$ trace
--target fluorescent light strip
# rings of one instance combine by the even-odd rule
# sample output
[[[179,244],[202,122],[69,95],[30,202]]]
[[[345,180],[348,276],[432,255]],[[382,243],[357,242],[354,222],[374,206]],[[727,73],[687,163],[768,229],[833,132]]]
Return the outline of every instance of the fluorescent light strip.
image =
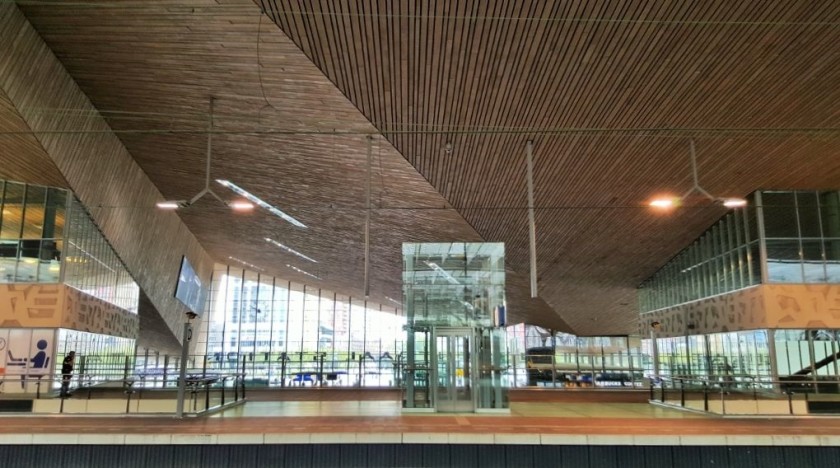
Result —
[[[385,300],[386,299],[399,305],[402,305],[402,303],[388,296],[385,296]]]
[[[260,271],[265,271],[264,269],[252,264],[231,256],[229,256],[228,259],[232,260],[250,268]]]
[[[289,264],[286,264],[287,267],[299,273],[306,275],[315,279],[320,280],[321,278],[296,267]]]
[[[288,252],[296,255],[302,258],[314,263],[318,263],[317,261],[281,243],[269,238],[265,238],[266,241],[275,245]]]
[[[449,273],[436,264],[437,263],[427,261],[423,261],[426,265],[433,269],[437,272],[441,274],[452,284],[460,284],[460,282]]]
[[[217,179],[216,182],[228,188],[239,195],[244,197],[255,204],[267,210],[273,214],[281,218],[298,227],[305,228],[308,227],[296,219],[264,201],[233,183],[227,180]]]
[[[156,206],[161,209],[177,209],[183,205],[177,201],[163,201],[157,203]]]

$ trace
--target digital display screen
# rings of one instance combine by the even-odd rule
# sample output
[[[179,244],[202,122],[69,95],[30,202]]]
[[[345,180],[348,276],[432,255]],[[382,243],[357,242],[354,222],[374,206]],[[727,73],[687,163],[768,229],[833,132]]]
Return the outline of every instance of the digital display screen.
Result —
[[[204,307],[206,293],[206,289],[203,287],[200,279],[185,256],[183,256],[176,290],[175,297],[179,300],[191,311],[200,316],[202,315]]]

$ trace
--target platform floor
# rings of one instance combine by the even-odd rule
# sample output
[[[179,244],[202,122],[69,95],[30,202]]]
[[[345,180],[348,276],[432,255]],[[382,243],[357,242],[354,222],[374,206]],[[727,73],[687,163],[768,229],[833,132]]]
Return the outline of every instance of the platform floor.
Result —
[[[0,444],[299,444],[322,443],[429,444],[632,445],[675,445],[840,446],[840,418],[825,417],[775,418],[725,418],[684,412],[643,403],[538,403],[512,402],[510,414],[404,414],[395,401],[366,401],[274,402],[256,401],[228,410],[210,417],[178,420],[170,417],[76,416],[0,416]]]

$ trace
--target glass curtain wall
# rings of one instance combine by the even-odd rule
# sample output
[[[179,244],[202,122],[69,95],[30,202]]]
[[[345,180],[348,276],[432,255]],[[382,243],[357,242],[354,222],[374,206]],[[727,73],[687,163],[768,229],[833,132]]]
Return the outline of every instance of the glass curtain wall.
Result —
[[[312,286],[291,282],[272,276],[224,265],[215,265],[208,308],[197,343],[197,352],[206,352],[206,369],[245,370],[248,381],[273,386],[304,386],[327,385],[352,386],[396,386],[395,366],[403,351],[403,326],[405,321],[397,308],[387,307]]]
[[[647,312],[744,288],[761,283],[761,276],[758,225],[753,201],[748,207],[730,212],[709,229],[695,242],[672,259],[661,269],[639,286],[640,312]]]
[[[764,230],[766,241],[768,283],[840,283],[840,203],[838,191],[821,192],[809,191],[765,191],[760,193],[758,201],[763,211]]]
[[[840,378],[840,364],[836,358],[840,350],[840,330],[832,329],[786,329],[788,330],[774,330],[776,359],[779,377],[784,380],[789,377],[797,377],[803,380],[828,380],[835,381]]]
[[[139,301],[139,288],[122,262],[99,229],[94,223],[81,203],[73,197],[70,204],[69,225],[66,235],[66,245],[64,261],[64,283],[119,307],[136,313]]]
[[[657,339],[660,364],[660,375],[670,377],[695,377],[711,383],[726,383],[739,382],[752,383],[772,380],[771,363],[768,342],[768,334],[766,330],[753,330]]]
[[[553,335],[546,329],[532,325],[516,324],[506,328],[511,369],[506,377],[517,386],[545,386],[568,387],[595,386],[633,386],[642,384],[644,374],[650,371],[651,362],[649,356],[641,350],[641,340],[637,337],[618,336],[612,337],[580,337],[566,333],[558,332]]]
[[[61,258],[64,247],[65,212],[67,195],[66,190],[0,180],[0,283],[22,283],[27,282],[56,283],[60,282]]]
[[[681,252],[650,278],[639,286],[639,304],[642,313],[676,305],[762,283],[761,246],[766,246],[766,283],[840,283],[840,194],[836,191],[763,191],[752,194],[748,208],[731,211],[689,247]]]
[[[67,329],[59,329],[55,363],[55,375],[60,375],[63,358],[71,351],[76,351],[76,363],[73,374],[73,379],[81,386],[87,386],[103,382],[122,379],[131,376],[134,367],[135,339],[105,335]],[[60,382],[56,380],[54,384],[55,389],[60,387]]]

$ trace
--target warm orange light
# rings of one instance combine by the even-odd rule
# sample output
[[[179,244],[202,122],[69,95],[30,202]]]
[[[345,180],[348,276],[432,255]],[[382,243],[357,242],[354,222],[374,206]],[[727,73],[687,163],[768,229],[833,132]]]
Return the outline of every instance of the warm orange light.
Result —
[[[739,198],[728,198],[723,200],[723,205],[728,208],[736,208],[745,207],[747,204],[747,200]]]
[[[228,204],[232,209],[238,211],[246,211],[254,209],[254,205],[250,202],[246,201],[235,201]]]
[[[664,197],[660,198],[656,198],[649,202],[649,206],[659,209],[669,209],[673,208],[677,205],[679,200],[673,197]]]
[[[161,202],[159,202],[155,205],[159,208],[162,209],[172,210],[177,209],[181,206],[179,202],[175,201],[165,201]]]

